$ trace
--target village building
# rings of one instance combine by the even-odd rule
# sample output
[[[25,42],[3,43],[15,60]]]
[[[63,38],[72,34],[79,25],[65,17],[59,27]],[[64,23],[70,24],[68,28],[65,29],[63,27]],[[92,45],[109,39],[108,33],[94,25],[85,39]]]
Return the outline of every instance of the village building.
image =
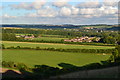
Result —
[[[33,35],[16,35],[17,38],[21,38],[20,37],[25,39],[25,40],[29,39],[30,40],[36,37],[32,34]]]
[[[25,36],[24,39],[31,39],[35,38],[33,34],[30,36]]]
[[[74,39],[66,39],[63,41],[68,42],[93,42],[93,38],[95,42],[96,41],[97,42],[101,39],[97,37],[90,37],[86,36],[84,37],[79,37],[81,38],[78,37]]]

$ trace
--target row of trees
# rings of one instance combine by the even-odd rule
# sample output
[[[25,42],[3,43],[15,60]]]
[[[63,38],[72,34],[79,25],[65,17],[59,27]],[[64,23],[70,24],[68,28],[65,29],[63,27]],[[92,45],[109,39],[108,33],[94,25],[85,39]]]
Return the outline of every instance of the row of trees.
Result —
[[[69,52],[82,53],[106,53],[107,54],[112,52],[116,50],[114,49],[69,49],[55,48],[42,48],[38,47],[34,48],[28,47],[21,47],[19,46],[15,47],[13,46],[9,47],[5,47],[2,43],[2,49],[26,49],[39,50],[43,50],[56,51],[65,52]]]

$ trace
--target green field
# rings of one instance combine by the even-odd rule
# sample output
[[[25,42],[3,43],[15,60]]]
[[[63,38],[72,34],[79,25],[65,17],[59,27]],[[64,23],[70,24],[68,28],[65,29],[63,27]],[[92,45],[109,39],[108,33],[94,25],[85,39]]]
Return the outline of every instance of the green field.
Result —
[[[31,47],[36,48],[34,47],[47,48],[57,48],[70,49],[111,49],[116,47],[106,46],[100,46],[86,45],[82,45],[68,44],[59,44],[55,43],[57,44],[53,43],[40,43],[26,42],[20,42],[6,41],[1,42],[6,46],[4,47],[9,47],[14,46],[14,47],[18,46],[25,47]]]
[[[77,66],[81,66],[87,64],[97,62],[101,62],[99,61],[104,60],[109,59],[107,58],[111,55],[102,55],[98,54],[82,53],[73,53],[63,52],[51,51],[37,50],[39,51],[35,50],[3,50],[2,57],[3,61],[12,61],[17,63],[20,62],[18,63],[23,63],[30,67],[33,67],[35,65],[41,65],[43,64],[55,67],[59,67],[58,66],[57,64],[62,63],[67,63],[72,64]]]
[[[38,41],[42,41],[40,40],[47,41],[61,41],[63,39],[69,39],[67,38],[63,38],[51,37],[41,37],[39,38],[35,38],[32,40]]]
[[[60,38],[65,38],[65,36],[59,35],[49,35],[43,34],[40,36],[45,37],[49,37]]]

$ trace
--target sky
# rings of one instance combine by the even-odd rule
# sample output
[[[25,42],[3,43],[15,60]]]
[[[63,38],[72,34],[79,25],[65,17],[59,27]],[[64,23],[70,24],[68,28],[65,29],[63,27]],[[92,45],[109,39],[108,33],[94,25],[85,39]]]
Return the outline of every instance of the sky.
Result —
[[[118,22],[118,1],[120,0],[3,0],[0,4],[2,4],[0,7],[0,24],[55,24],[53,25],[60,24],[67,24],[82,25],[99,24],[117,24]]]

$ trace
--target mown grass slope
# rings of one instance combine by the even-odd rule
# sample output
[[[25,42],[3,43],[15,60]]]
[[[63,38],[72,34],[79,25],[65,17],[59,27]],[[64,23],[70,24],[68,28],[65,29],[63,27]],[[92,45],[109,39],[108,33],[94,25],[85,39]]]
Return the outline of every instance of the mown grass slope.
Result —
[[[42,65],[42,64],[51,66],[55,67],[59,67],[58,66],[57,64],[62,63],[67,63],[72,64],[78,66],[82,66],[86,64],[97,62],[101,62],[99,61],[104,60],[109,59],[107,58],[111,55],[110,54],[106,55],[89,53],[74,53],[62,52],[52,51],[36,50],[3,50],[2,57],[3,61],[11,61],[19,63],[23,63],[30,67],[33,67],[35,65]]]

